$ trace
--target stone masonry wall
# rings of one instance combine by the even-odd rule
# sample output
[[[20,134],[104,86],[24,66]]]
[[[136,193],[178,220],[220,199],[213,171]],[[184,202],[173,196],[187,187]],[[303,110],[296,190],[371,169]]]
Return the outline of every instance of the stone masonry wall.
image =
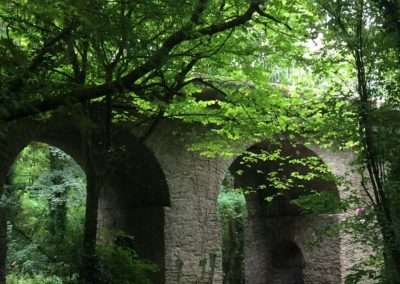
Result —
[[[324,230],[327,226],[336,224],[338,220],[338,216],[334,214],[330,215],[324,215],[312,218],[308,216],[297,216],[267,217],[260,205],[254,206],[256,202],[256,198],[247,198],[248,206],[248,215],[245,228],[245,265],[246,283],[263,284],[271,283],[276,284],[291,284],[293,279],[285,281],[283,276],[279,275],[279,271],[275,269],[273,264],[275,260],[272,257],[272,252],[281,241],[291,241],[299,247],[304,257],[304,265],[303,274],[305,283],[317,283],[336,284],[341,282],[340,257],[340,240],[333,237],[325,236],[320,244],[316,245],[311,245],[319,231]]]
[[[147,144],[154,152],[162,167],[167,180],[171,203],[170,207],[165,208],[166,279],[166,283],[198,284],[213,283],[222,283],[222,268],[220,224],[216,212],[218,190],[228,168],[228,164],[225,160],[201,157],[195,153],[186,151],[191,139],[186,136],[174,136],[170,133],[181,133],[187,131],[184,126],[177,124],[162,124],[157,128],[157,132],[152,135]]]
[[[195,139],[201,139],[202,132],[207,130],[192,126],[185,126],[174,121],[162,121],[145,143],[153,164],[158,166],[161,174],[156,176],[143,176],[143,185],[127,182],[133,186],[122,189],[117,180],[122,181],[138,170],[133,169],[116,179],[109,177],[107,185],[104,189],[100,206],[100,224],[105,227],[125,230],[136,235],[138,248],[141,254],[157,262],[162,266],[162,277],[155,278],[155,283],[184,284],[222,283],[221,229],[217,214],[217,199],[219,188],[232,161],[202,157],[195,153],[187,151],[187,147],[191,142],[190,134],[195,128],[199,136]],[[344,217],[339,215],[326,215],[314,221],[300,217],[280,217],[275,219],[267,218],[262,209],[255,200],[248,199],[249,216],[245,228],[246,284],[280,283],[273,275],[279,273],[271,265],[271,254],[274,246],[282,240],[292,241],[299,247],[304,257],[305,265],[303,271],[305,283],[340,283],[354,262],[362,259],[368,251],[353,245],[350,236],[342,235],[340,240],[329,239],[324,241],[319,248],[310,248],[306,245],[317,229]],[[0,172],[3,178],[19,151],[31,141],[35,140],[49,143],[67,152],[79,163],[83,162],[81,139],[68,118],[60,116],[57,120],[44,122],[24,121],[12,128],[7,138],[1,142],[2,150],[2,158]],[[359,178],[349,165],[352,158],[351,153],[334,153],[314,147],[311,149],[337,174],[347,174],[356,189],[359,183]],[[339,187],[340,198],[345,198],[348,194],[344,187]],[[129,146],[136,142],[128,135],[125,143]],[[147,158],[137,156],[138,162]],[[140,137],[140,131],[136,133]]]
[[[313,146],[312,150],[319,155],[332,171],[336,175],[343,177],[349,184],[348,186],[340,185],[339,188],[340,197],[343,201],[352,194],[363,197],[363,192],[361,188],[361,178],[354,168],[351,164],[355,157],[353,153],[349,151],[345,152],[335,152]],[[371,249],[364,245],[354,242],[352,236],[342,232],[340,238],[341,278],[344,279],[349,273],[352,267],[366,259],[371,253]],[[354,214],[353,211],[352,211],[338,215],[339,220],[343,220],[347,218],[353,218]],[[363,283],[370,283],[367,279],[363,279]]]

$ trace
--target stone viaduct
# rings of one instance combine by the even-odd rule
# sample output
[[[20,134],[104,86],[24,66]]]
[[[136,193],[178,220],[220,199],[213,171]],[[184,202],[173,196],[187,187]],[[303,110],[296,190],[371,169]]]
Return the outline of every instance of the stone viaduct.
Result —
[[[123,230],[135,236],[135,248],[140,256],[158,264],[162,270],[154,277],[154,283],[222,283],[221,231],[217,211],[217,197],[220,186],[228,171],[234,171],[239,165],[237,156],[228,160],[220,158],[206,158],[186,149],[191,142],[190,133],[195,130],[200,138],[206,129],[193,125],[185,125],[175,120],[162,120],[144,143],[137,144],[139,134],[124,126],[115,127],[114,143],[128,147],[136,144],[133,154],[121,164],[119,169],[107,178],[101,195],[99,225],[106,228]],[[328,238],[318,247],[308,247],[308,241],[314,236],[316,229],[337,222],[343,214],[327,214],[314,218],[292,214],[285,204],[277,206],[278,210],[271,214],[270,206],[259,192],[246,195],[248,215],[245,225],[245,271],[246,283],[252,284],[281,283],[294,283],[292,270],[299,266],[305,283],[341,283],[349,268],[361,253],[351,245],[348,236],[343,235],[339,238]],[[32,141],[44,142],[62,149],[76,160],[78,164],[83,164],[81,133],[67,114],[60,114],[53,118],[44,121],[24,120],[11,123],[6,137],[1,139],[0,180],[8,173],[11,165],[21,150]],[[346,175],[357,186],[359,177],[351,171],[349,164],[352,158],[351,153],[335,153],[315,147],[298,149],[300,156],[318,156],[335,174]],[[260,182],[253,169],[234,179],[236,185],[251,186]],[[331,182],[315,181],[317,187],[337,193],[342,199],[349,193]],[[266,142],[249,147],[252,151],[269,146]],[[261,165],[264,169],[273,170],[273,165]]]

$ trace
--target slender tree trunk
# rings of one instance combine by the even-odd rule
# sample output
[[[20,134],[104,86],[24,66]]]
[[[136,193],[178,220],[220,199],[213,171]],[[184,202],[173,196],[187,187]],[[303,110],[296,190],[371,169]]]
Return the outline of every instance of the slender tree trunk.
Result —
[[[383,238],[384,252],[383,250],[384,255],[385,269],[384,273],[385,275],[385,283],[392,283],[394,284],[399,283],[400,275],[400,252],[399,248],[397,244],[398,240],[398,236],[395,233],[393,226],[393,222],[389,222],[381,212],[377,212],[377,217],[378,223],[380,227]]]
[[[360,108],[359,112],[360,118],[360,134],[362,138],[362,142],[365,159],[365,166],[368,172],[369,178],[373,192],[375,208],[375,212],[377,216],[378,225],[382,234],[385,253],[385,264],[388,275],[394,282],[391,281],[387,283],[397,283],[400,278],[400,252],[398,244],[399,237],[394,228],[397,222],[392,215],[391,205],[387,195],[387,189],[385,190],[387,183],[383,177],[388,173],[382,172],[380,165],[379,153],[377,153],[378,146],[373,129],[373,120],[371,116],[371,107],[370,94],[368,90],[365,75],[364,66],[362,60],[356,57],[356,64],[358,68],[358,79],[360,99]]]
[[[359,131],[361,139],[364,164],[369,176],[369,180],[372,190],[372,194],[368,193],[370,189],[365,188],[366,193],[370,196],[377,218],[383,240],[385,259],[385,268],[388,276],[387,283],[398,283],[400,276],[400,252],[398,244],[398,235],[396,234],[395,227],[397,220],[393,216],[390,201],[388,197],[387,187],[388,181],[384,178],[388,173],[384,171],[382,164],[385,159],[378,151],[379,147],[379,142],[374,131],[374,120],[372,116],[372,105],[373,95],[368,85],[365,64],[364,60],[365,56],[364,52],[365,46],[363,33],[365,22],[363,11],[365,5],[364,1],[360,1],[356,30],[356,41],[352,50],[355,62],[357,74],[357,90],[359,97],[359,107],[358,111],[359,119]],[[349,46],[353,46],[352,42]],[[390,163],[394,161],[387,161]]]
[[[0,177],[0,284],[5,284],[6,282],[7,268],[6,264],[7,256],[7,223],[8,219],[6,199],[7,195],[6,186],[12,184],[12,173],[10,173],[4,178]]]
[[[6,208],[4,202],[3,204],[4,192],[4,180],[0,178],[0,284],[5,284],[6,282],[6,269],[7,247],[7,223]]]
[[[98,210],[99,196],[99,186],[97,182],[96,175],[94,169],[87,169],[87,188],[86,211],[85,224],[83,246],[83,254],[81,272],[81,283],[96,283],[96,249],[97,227]]]
[[[89,131],[84,134],[84,140],[86,160],[86,178],[87,182],[86,189],[86,206],[84,230],[83,251],[80,275],[80,283],[87,284],[97,283],[96,274],[96,263],[97,265],[96,250],[97,230],[98,224],[98,210],[100,191],[102,187],[103,181],[102,177],[105,176],[98,173],[101,172],[102,158],[94,154],[97,153],[102,153],[101,149],[97,152],[94,148],[95,146],[93,142],[93,132]]]

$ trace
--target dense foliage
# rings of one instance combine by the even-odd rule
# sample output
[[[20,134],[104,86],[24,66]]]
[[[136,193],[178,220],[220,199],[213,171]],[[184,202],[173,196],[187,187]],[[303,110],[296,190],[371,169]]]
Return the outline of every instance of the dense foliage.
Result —
[[[355,152],[355,166],[363,178],[361,183],[367,200],[353,198],[335,206],[345,208],[367,207],[366,230],[357,221],[343,224],[345,230],[357,230],[375,249],[376,254],[367,266],[383,266],[382,273],[368,271],[370,276],[385,283],[395,283],[400,277],[399,180],[400,176],[399,117],[400,4],[398,0],[311,1],[307,0],[286,1],[240,0],[206,1],[162,0],[136,1],[78,0],[72,1],[14,0],[0,2],[0,135],[5,138],[14,121],[31,115],[40,120],[50,119],[58,110],[69,113],[78,124],[84,138],[86,178],[86,209],[83,228],[83,257],[88,266],[79,268],[82,279],[94,280],[96,246],[98,197],[104,178],[118,159],[112,141],[112,127],[114,123],[129,122],[134,127],[146,127],[140,142],[146,140],[162,118],[170,118],[206,125],[209,131],[190,148],[206,155],[228,156],[243,151],[242,146],[266,140],[280,148],[283,140],[296,150],[300,144],[316,144],[338,150],[349,149]],[[45,215],[47,220],[44,225],[50,232],[62,227],[63,234],[53,236],[59,240],[67,239],[71,224],[66,205],[70,198],[83,198],[72,189],[82,186],[73,169],[61,178],[57,169],[53,174],[31,179],[28,191],[12,191],[13,199],[20,211],[14,218],[22,218],[31,238],[35,238],[33,224],[20,208],[34,210],[34,216]],[[270,175],[261,191],[273,186],[288,190],[299,180],[309,179],[310,175],[295,175],[283,180]],[[321,202],[307,196],[296,203],[311,211],[325,202],[327,195],[318,194]],[[0,256],[6,254],[2,251],[6,232],[3,201],[0,207]],[[303,163],[295,157],[281,157],[279,151],[261,153],[257,160],[263,159],[279,161],[283,158]],[[311,162],[308,166],[317,170],[311,171],[313,177],[327,173]],[[359,281],[362,270],[358,269],[349,281]],[[0,258],[0,284],[6,275]],[[26,182],[23,175],[14,177],[15,184]],[[214,91],[210,98],[202,93],[205,89]],[[38,154],[38,163],[47,154]],[[93,142],[100,136],[103,143]],[[14,172],[29,170],[24,167]],[[53,157],[60,156],[55,150]]]
[[[15,278],[38,274],[42,274],[43,277],[59,277],[71,280],[76,277],[77,263],[73,260],[79,255],[85,204],[85,177],[81,169],[72,159],[60,150],[41,143],[33,143],[22,151],[14,164],[8,190],[11,203],[9,207],[13,212],[9,221],[8,268]]]
[[[244,283],[244,224],[247,213],[245,197],[241,190],[233,187],[233,176],[229,173],[228,173],[220,189],[218,200],[218,212],[221,223],[222,235],[222,255],[223,261],[224,283],[229,284],[237,284]]]
[[[9,274],[6,283],[76,283],[79,271],[79,264],[76,260],[81,258],[86,195],[85,190],[86,178],[81,168],[74,162],[72,158],[57,148],[40,143],[34,142],[24,149],[14,163],[12,176],[8,187],[10,216],[8,230],[8,256],[7,263]],[[114,242],[118,235],[105,232],[107,238],[103,236],[98,244],[98,249],[99,283],[150,283],[145,272],[158,269],[155,265],[140,260],[132,248]]]

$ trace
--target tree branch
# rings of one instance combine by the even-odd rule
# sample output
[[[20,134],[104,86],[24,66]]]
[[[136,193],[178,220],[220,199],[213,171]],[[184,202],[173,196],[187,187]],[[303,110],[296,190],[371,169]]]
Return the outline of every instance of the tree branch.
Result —
[[[10,121],[47,111],[53,110],[62,105],[69,103],[76,103],[88,101],[92,99],[101,97],[116,91],[123,92],[133,91],[137,88],[136,81],[152,71],[162,66],[168,61],[170,53],[173,48],[186,41],[196,39],[205,36],[211,36],[217,34],[244,24],[249,21],[256,12],[260,13],[260,1],[252,1],[247,10],[242,14],[231,20],[213,25],[197,30],[189,29],[190,25],[186,25],[166,38],[161,47],[148,58],[146,62],[136,68],[120,79],[115,80],[111,82],[96,86],[86,87],[71,90],[56,96],[46,97],[39,101],[32,102],[27,106],[21,106],[11,109],[6,107],[5,114],[1,115],[0,119],[4,121]],[[202,8],[198,5],[194,13],[200,13]],[[194,20],[196,20],[196,16],[193,16]]]
[[[40,65],[43,63],[46,53],[47,55],[56,44],[70,35],[73,28],[72,23],[70,26],[62,30],[54,37],[48,41],[44,43],[42,47],[33,58],[30,65],[23,71],[21,75],[16,78],[8,83],[9,89],[13,92],[17,92],[23,88],[24,84],[24,80],[26,81],[32,73],[36,71]]]

